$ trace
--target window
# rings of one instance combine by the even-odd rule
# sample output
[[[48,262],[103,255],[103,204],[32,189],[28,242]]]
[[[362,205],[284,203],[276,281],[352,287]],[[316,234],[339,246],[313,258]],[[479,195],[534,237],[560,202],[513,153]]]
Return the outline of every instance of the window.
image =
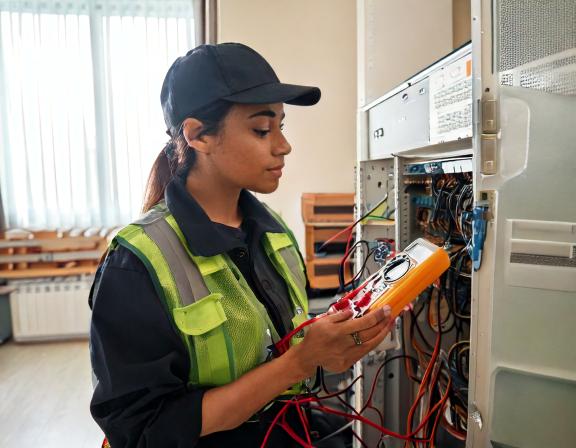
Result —
[[[82,228],[126,224],[138,216],[150,167],[167,139],[159,98],[163,77],[173,60],[195,45],[195,37],[192,0],[107,0],[26,1],[0,0],[0,186],[7,227],[44,228]]]

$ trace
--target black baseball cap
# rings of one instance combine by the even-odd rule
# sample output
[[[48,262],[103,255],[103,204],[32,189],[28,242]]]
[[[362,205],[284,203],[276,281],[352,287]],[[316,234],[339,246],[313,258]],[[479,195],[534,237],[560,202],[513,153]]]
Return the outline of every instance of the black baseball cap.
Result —
[[[168,131],[178,128],[184,120],[203,108],[219,100],[225,100],[233,103],[252,104],[284,103],[304,106],[315,105],[319,100],[321,95],[320,88],[281,83],[270,65],[259,53],[247,46],[239,43],[223,43],[215,45],[201,45],[189,51],[185,56],[177,58],[169,69],[164,80],[161,93],[161,102]]]

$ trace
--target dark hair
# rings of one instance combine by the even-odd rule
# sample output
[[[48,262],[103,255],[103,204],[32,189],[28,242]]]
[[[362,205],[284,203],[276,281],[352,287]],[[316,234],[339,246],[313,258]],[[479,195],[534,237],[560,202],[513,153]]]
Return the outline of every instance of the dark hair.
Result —
[[[160,152],[152,166],[147,182],[142,210],[145,213],[164,198],[165,189],[167,185],[174,176],[186,177],[196,161],[196,154],[195,149],[189,146],[182,132],[182,126],[170,129],[171,138]],[[192,116],[202,122],[203,127],[200,135],[216,135],[221,131],[222,125],[233,104],[226,101],[215,101]]]

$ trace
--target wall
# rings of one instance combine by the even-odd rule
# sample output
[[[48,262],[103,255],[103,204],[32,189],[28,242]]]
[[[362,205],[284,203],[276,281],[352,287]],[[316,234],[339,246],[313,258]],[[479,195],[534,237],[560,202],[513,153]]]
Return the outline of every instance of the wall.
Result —
[[[303,192],[353,192],[356,143],[356,3],[352,0],[220,0],[218,4],[218,42],[236,41],[249,45],[262,54],[271,63],[282,82],[319,86],[323,97],[318,105],[311,107],[286,106],[285,133],[293,148],[286,160],[286,165],[279,189],[271,195],[261,196],[262,200],[280,213],[292,229],[303,249],[304,233],[300,209],[300,197]]]
[[[366,105],[381,96],[405,80],[453,50],[452,0],[357,0],[358,7],[359,73],[360,105]]]
[[[459,47],[471,40],[471,0],[453,0],[452,8],[453,28],[453,44],[454,48]]]

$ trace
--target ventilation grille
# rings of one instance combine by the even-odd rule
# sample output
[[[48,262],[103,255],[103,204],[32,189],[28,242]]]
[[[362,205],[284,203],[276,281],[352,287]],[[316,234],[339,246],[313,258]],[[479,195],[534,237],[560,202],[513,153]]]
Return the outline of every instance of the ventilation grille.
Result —
[[[535,265],[549,266],[562,267],[571,267],[576,268],[576,259],[572,258],[555,256],[550,256],[530,254],[515,253],[511,253],[510,259],[510,263],[528,264]]]
[[[552,93],[570,96],[576,95],[576,49],[572,49],[559,54],[551,56],[524,66],[500,73],[500,83],[504,85],[534,89]]]
[[[499,0],[498,5],[499,20],[498,25],[498,64],[501,84],[538,90],[563,95],[576,95],[576,0],[550,0],[546,1],[524,0]]]

